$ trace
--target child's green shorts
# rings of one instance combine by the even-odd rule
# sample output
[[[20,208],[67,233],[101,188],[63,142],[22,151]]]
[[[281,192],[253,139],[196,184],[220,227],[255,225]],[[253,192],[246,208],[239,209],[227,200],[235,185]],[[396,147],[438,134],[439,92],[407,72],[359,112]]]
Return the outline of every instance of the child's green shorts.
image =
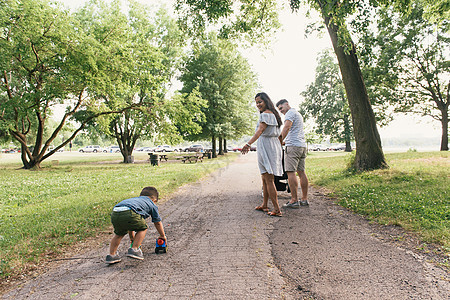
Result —
[[[113,211],[111,214],[111,221],[114,227],[114,234],[121,236],[126,235],[130,231],[140,231],[148,229],[148,225],[142,215],[135,213],[132,209],[124,211],[118,212]]]

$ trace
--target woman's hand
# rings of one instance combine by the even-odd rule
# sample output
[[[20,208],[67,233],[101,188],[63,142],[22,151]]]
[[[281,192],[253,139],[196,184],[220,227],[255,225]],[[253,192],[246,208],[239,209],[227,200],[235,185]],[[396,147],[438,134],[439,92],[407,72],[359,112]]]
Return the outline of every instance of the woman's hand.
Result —
[[[248,153],[250,149],[250,146],[247,144],[243,146],[241,150],[241,153],[244,154]]]

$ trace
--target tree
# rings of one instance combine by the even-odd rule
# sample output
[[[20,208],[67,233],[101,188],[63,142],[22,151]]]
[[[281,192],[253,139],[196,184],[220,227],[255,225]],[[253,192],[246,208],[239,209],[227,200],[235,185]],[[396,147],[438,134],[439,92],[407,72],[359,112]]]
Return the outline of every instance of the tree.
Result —
[[[142,137],[150,138],[155,136],[162,137],[167,140],[175,140],[179,143],[179,135],[175,135],[176,126],[170,124],[177,121],[184,113],[187,107],[192,108],[192,116],[200,109],[193,106],[200,104],[195,97],[188,98],[193,102],[188,106],[180,106],[180,101],[178,96],[171,101],[164,99],[169,85],[177,69],[181,55],[184,39],[175,22],[162,7],[157,12],[137,2],[130,1],[125,11],[118,12],[116,18],[123,18],[127,20],[127,43],[130,50],[124,61],[127,67],[126,72],[128,76],[123,76],[121,82],[110,86],[96,97],[103,98],[106,94],[108,99],[118,99],[122,101],[108,101],[107,105],[113,110],[118,105],[140,103],[140,106],[134,109],[125,111],[121,114],[98,121],[102,126],[104,132],[115,138],[121,150],[125,163],[129,162],[135,145],[138,139]],[[101,18],[88,15],[84,18],[94,23],[88,27],[94,27],[98,23],[103,23]],[[184,128],[195,131],[195,127],[189,118],[183,118]],[[94,4],[90,4],[82,11],[100,13],[91,8],[88,8]],[[170,106],[176,106],[177,110],[173,111]]]
[[[219,138],[220,150],[222,155],[224,146],[223,139],[230,138],[236,138],[248,133],[251,127],[251,122],[255,119],[251,103],[256,86],[255,75],[251,72],[247,61],[239,54],[234,46],[228,41],[219,39],[212,34],[197,46],[186,60],[180,79],[183,83],[182,93],[189,93],[196,89],[200,92],[201,98],[205,99],[208,104],[203,110],[205,117],[204,121],[199,123],[202,128],[201,133],[188,136],[189,140],[211,139],[212,145],[213,157],[216,157],[216,139]]]
[[[374,114],[370,104],[366,89],[359,65],[356,49],[348,32],[345,21],[355,10],[358,5],[359,1],[315,0],[302,1],[298,0],[290,0],[290,4],[293,11],[298,10],[302,2],[308,3],[320,12],[331,39],[339,64],[351,112],[357,150],[355,155],[354,166],[357,170],[367,170],[387,167],[383,152]],[[260,37],[269,31],[268,27],[277,23],[265,19],[277,18],[275,0],[259,0],[250,2],[244,1],[224,1],[219,4],[215,1],[209,0],[177,0],[179,11],[188,11],[193,15],[191,25],[200,27],[210,20],[218,20],[233,16],[235,23],[231,20],[223,27],[226,37],[230,31],[250,33],[250,37]],[[233,15],[234,7],[239,7],[240,11]],[[190,11],[185,7],[191,7]],[[234,25],[229,25],[230,21]],[[244,14],[245,18],[241,18]]]
[[[27,0],[23,1],[11,0],[0,8],[0,27],[2,31],[0,38],[0,62],[1,74],[0,89],[0,127],[21,144],[21,159],[25,169],[40,168],[40,163],[67,144],[98,116],[122,112],[130,107],[116,105],[117,109],[108,109],[104,104],[107,99],[91,96],[95,94],[100,94],[103,88],[110,85],[125,73],[118,71],[124,66],[118,63],[124,52],[120,51],[122,46],[121,42],[123,21],[119,19],[111,19],[97,28],[90,28],[87,32],[83,30],[82,20],[78,19],[58,6],[42,0]],[[53,108],[59,104],[64,104],[66,109],[58,124],[45,140],[44,133],[47,128],[47,123]],[[47,151],[70,119],[78,122],[75,130],[70,137],[59,144],[52,151]]]
[[[346,146],[345,151],[351,152],[352,129],[349,109],[342,80],[339,73],[339,67],[327,49],[318,57],[318,65],[316,69],[315,81],[309,85],[302,95],[306,100],[300,104],[300,111],[306,120],[309,117],[314,119],[317,126],[316,133],[320,135],[330,136],[334,140],[341,142],[345,142]]]
[[[401,112],[412,113],[431,117],[441,122],[442,134],[440,151],[448,151],[448,117],[450,82],[449,77],[449,68],[450,64],[448,51],[450,39],[447,32],[445,23],[433,23],[425,18],[425,11],[420,2],[416,2],[407,14],[397,14],[391,6],[377,10],[377,32],[366,31],[362,43],[372,44],[371,51],[364,53],[365,66],[367,77],[372,83],[373,94],[381,95],[373,98],[377,100],[376,106],[388,103],[393,106],[395,112]]]

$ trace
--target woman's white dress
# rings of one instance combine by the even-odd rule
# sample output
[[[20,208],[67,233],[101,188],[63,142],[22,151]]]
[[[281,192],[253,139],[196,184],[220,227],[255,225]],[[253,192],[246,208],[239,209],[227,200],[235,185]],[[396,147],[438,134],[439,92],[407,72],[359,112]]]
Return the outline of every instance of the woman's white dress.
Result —
[[[271,113],[261,113],[258,123],[256,128],[258,128],[260,123],[262,122],[268,125],[257,141],[257,150],[258,164],[261,174],[266,173],[272,174],[276,176],[282,176],[283,171],[282,162],[282,148],[280,142],[278,138],[280,134],[280,129],[277,122],[275,115]]]

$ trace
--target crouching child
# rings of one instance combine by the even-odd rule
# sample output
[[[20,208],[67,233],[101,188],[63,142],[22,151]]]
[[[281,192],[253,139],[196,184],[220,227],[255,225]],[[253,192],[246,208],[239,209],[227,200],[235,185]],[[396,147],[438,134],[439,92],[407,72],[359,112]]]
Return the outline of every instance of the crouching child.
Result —
[[[121,261],[120,257],[117,250],[123,237],[128,233],[131,243],[126,255],[129,257],[141,260],[144,259],[142,251],[140,247],[145,237],[148,227],[145,219],[151,216],[154,225],[159,234],[159,238],[166,240],[166,238],[160,216],[158,212],[158,208],[155,204],[158,200],[159,192],[153,187],[145,187],[141,192],[139,197],[132,198],[124,200],[115,205],[111,214],[111,219],[114,229],[114,235],[110,244],[110,251],[105,260],[106,264],[113,264]]]

